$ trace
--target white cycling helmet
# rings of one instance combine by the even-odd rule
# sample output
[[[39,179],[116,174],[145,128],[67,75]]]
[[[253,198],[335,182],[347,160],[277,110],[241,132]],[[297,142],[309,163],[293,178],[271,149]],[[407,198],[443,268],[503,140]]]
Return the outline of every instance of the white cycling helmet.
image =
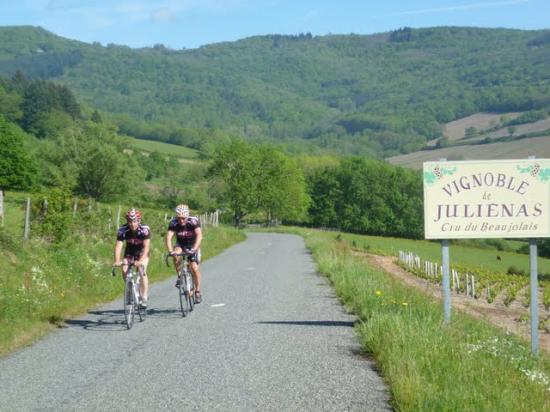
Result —
[[[177,217],[182,217],[186,218],[189,217],[190,211],[189,213],[189,208],[188,206],[184,204],[180,204],[175,208],[175,212]]]

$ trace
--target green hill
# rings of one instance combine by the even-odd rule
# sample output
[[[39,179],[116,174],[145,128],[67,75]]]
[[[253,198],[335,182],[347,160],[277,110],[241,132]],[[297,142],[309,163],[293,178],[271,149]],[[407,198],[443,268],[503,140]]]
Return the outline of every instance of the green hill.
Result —
[[[126,46],[91,44],[64,39],[35,27],[0,27],[0,74],[11,75],[20,69],[25,75],[52,79],[70,87],[82,102],[111,115],[123,132],[138,137],[200,148],[208,139],[216,138],[218,133],[309,144],[342,153],[388,156],[414,151],[441,135],[444,123],[482,111],[493,112],[522,111],[547,107],[550,102],[548,71],[550,64],[550,31],[444,27],[420,29],[404,29],[376,35],[283,36],[275,35],[253,37],[234,42],[214,44],[191,50],[171,50],[159,44],[152,48],[132,49]]]

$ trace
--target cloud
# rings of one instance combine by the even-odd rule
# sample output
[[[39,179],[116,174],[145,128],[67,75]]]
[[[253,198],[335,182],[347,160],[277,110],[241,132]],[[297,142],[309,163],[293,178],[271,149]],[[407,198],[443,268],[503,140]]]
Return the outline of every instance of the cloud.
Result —
[[[299,21],[306,22],[310,21],[315,20],[319,17],[320,17],[322,13],[321,12],[319,9],[311,9],[313,10],[309,10],[306,14],[299,18],[298,19]]]
[[[392,15],[413,15],[434,13],[443,12],[463,10],[468,10],[482,8],[504,6],[509,5],[513,5],[524,4],[529,2],[529,0],[502,0],[504,1],[483,2],[470,4],[436,8],[413,10],[396,13]]]
[[[151,21],[156,23],[159,22],[171,22],[176,20],[176,15],[173,11],[168,8],[158,8],[153,10],[152,9],[150,17]]]

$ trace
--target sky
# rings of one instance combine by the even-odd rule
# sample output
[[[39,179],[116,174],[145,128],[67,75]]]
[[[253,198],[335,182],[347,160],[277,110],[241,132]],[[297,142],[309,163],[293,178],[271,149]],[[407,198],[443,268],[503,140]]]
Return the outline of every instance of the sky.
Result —
[[[12,26],[25,25],[40,26],[60,36],[89,43],[98,42],[104,45],[111,43],[133,47],[149,47],[159,43],[174,49],[196,48],[206,44],[237,40],[256,35],[310,33],[314,35],[341,34],[370,34],[390,31],[403,27],[464,26],[517,28],[522,29],[539,29],[550,28],[550,0],[320,0],[0,0],[0,26]]]

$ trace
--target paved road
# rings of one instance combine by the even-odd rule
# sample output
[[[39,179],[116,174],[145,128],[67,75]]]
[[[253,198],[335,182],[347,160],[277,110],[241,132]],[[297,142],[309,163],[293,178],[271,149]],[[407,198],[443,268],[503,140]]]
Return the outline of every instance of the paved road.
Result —
[[[313,263],[300,237],[276,234],[250,234],[248,239],[203,264],[203,301],[188,318],[179,315],[176,289],[171,280],[153,285],[151,292],[149,316],[144,323],[136,323],[131,331],[125,330],[119,300],[67,322],[68,327],[50,335],[33,346],[0,360],[0,411],[115,411],[142,410],[297,411],[390,410],[387,389],[369,361],[362,357],[352,327],[353,317],[345,313],[324,278],[316,274]]]

